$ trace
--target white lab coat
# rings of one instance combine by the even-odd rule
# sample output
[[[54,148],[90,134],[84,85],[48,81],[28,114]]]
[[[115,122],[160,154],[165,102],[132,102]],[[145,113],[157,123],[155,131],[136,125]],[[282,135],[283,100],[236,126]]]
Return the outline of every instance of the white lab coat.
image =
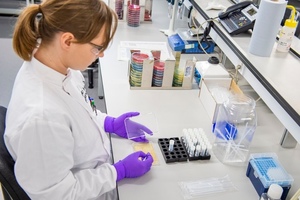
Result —
[[[116,170],[111,164],[111,155],[110,142],[106,132],[104,130],[104,120],[106,115],[98,111],[98,116],[92,109],[84,88],[84,79],[80,71],[69,70],[67,76],[61,74],[44,65],[34,58],[29,62],[24,62],[16,78],[11,99],[8,108],[6,122],[6,129],[4,138],[7,147],[15,162],[15,172],[18,182],[32,199],[43,200],[64,200],[113,199],[107,195],[116,187]]]

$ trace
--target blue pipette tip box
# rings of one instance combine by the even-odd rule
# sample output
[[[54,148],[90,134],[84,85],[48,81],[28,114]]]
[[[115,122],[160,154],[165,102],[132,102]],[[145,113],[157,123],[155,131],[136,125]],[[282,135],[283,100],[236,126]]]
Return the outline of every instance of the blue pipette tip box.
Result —
[[[279,162],[275,153],[259,153],[257,154],[251,154],[249,158],[249,162],[247,170],[246,175],[251,181],[259,196],[267,192],[270,185],[272,184],[276,184],[280,185],[283,189],[283,193],[281,197],[282,200],[285,200],[289,191],[294,180],[286,171]]]

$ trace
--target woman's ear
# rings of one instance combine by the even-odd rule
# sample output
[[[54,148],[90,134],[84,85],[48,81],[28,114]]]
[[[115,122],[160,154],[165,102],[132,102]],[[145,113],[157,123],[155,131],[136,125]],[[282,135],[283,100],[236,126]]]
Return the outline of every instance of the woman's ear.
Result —
[[[61,35],[61,39],[60,42],[61,40],[61,45],[63,49],[67,49],[70,48],[71,44],[75,39],[74,35],[73,34],[69,32],[66,32]]]

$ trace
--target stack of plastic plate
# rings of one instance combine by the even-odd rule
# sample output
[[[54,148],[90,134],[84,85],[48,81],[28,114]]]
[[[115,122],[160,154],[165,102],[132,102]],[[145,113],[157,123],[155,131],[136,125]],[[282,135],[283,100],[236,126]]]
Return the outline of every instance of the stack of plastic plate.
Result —
[[[140,7],[141,6],[132,4],[128,6],[128,18],[127,20],[128,26],[134,27],[138,27],[140,24]]]
[[[115,11],[118,17],[118,19],[123,19],[123,8],[124,0],[115,0]]]
[[[160,61],[156,61],[154,62],[153,73],[152,86],[161,87],[162,85],[163,78],[164,72],[164,67],[165,63]]]
[[[144,60],[149,58],[150,57],[146,54],[145,54],[138,52],[134,52],[131,57],[130,72],[130,85],[134,87],[141,87],[142,76],[143,66],[143,62]]]
[[[182,87],[183,77],[184,79],[184,73],[183,69],[182,69],[178,67],[176,68],[175,69],[173,81],[173,87]]]

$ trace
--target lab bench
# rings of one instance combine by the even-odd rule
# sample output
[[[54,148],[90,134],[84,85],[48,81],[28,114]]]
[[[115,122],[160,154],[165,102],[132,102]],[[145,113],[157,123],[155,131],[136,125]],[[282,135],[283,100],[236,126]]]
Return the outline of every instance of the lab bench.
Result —
[[[211,142],[213,144],[212,123],[198,96],[200,89],[182,90],[132,90],[128,81],[128,62],[117,60],[117,52],[119,41],[145,41],[166,42],[167,38],[152,24],[141,24],[139,28],[128,27],[126,23],[120,22],[113,43],[105,53],[105,57],[100,58],[103,86],[107,112],[110,116],[116,116],[129,111],[137,111],[141,113],[155,113],[158,123],[159,133],[147,137],[152,145],[158,160],[148,173],[141,177],[132,179],[124,179],[118,183],[119,200],[152,199],[168,199],[179,200],[183,199],[179,183],[186,181],[194,181],[212,178],[220,178],[228,176],[236,189],[228,192],[214,194],[205,196],[206,200],[229,199],[240,199],[249,200],[258,199],[258,194],[246,174],[248,162],[241,166],[223,164],[212,153],[210,160],[202,160],[166,163],[158,143],[159,138],[170,138],[183,136],[182,129],[187,128],[202,128]],[[286,103],[293,108],[292,114],[296,112],[299,105],[295,105],[295,100],[287,98],[284,103],[276,101],[282,98],[281,94],[278,98],[264,86],[244,63],[240,73],[245,76],[251,85],[262,98],[266,104],[262,103],[257,104],[258,124],[249,153],[258,153],[271,152],[276,153],[285,170],[292,175],[295,180],[288,195],[290,198],[300,187],[300,174],[298,169],[300,153],[299,146],[289,149],[281,147],[279,143],[284,129],[290,124],[290,130],[296,130],[293,135],[300,141],[296,134],[299,127],[297,117],[292,117],[285,107]],[[113,157],[116,162],[134,151],[134,142],[111,136]],[[230,40],[237,48],[247,56],[247,60],[251,58],[250,62],[253,67],[258,62],[253,56],[249,55],[237,44],[238,38]],[[228,57],[233,56],[236,60],[231,60],[235,65],[243,63],[235,51],[228,47]],[[256,59],[269,64],[264,66],[269,69],[279,60],[270,58],[267,61],[263,59]],[[229,45],[222,41],[219,35],[213,30],[216,42],[220,47]],[[287,80],[282,87],[286,85],[290,88],[290,84],[297,83],[299,80]],[[285,91],[285,95],[290,95],[297,89],[292,87],[289,91]],[[269,80],[265,69],[259,74]],[[297,62],[292,59],[290,54],[286,57],[299,66],[299,59]],[[293,95],[296,100],[300,99],[300,92]],[[282,59],[281,64],[287,64]],[[274,77],[274,72],[269,75]],[[231,38],[225,32],[226,37]],[[286,78],[291,79],[294,75]],[[194,199],[203,199],[204,197]],[[287,118],[288,122],[283,118]]]
[[[264,57],[256,56],[248,52],[248,48],[251,36],[250,32],[234,36],[230,36],[219,22],[214,21],[214,24],[211,30],[210,35],[219,47],[236,67],[240,67],[239,71],[264,101],[285,127],[299,143],[300,139],[300,104],[298,103],[300,99],[300,90],[296,87],[292,87],[300,84],[300,78],[299,58],[291,53],[280,53],[275,51],[276,45],[274,45],[273,51],[269,57]],[[205,9],[209,1],[190,0],[197,11],[195,15],[197,20],[201,24],[207,20],[218,16],[219,11],[211,10],[207,11]],[[300,55],[300,40],[295,37],[291,47],[298,56]],[[229,1],[225,0],[221,0],[217,2],[227,7],[233,4]]]

